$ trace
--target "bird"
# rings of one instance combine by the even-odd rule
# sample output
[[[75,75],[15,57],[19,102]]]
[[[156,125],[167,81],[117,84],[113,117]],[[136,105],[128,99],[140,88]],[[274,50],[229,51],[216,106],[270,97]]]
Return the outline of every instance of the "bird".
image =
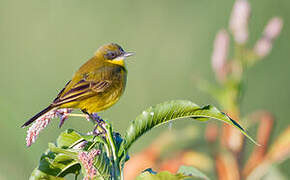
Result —
[[[115,43],[110,43],[102,46],[95,52],[94,56],[90,59],[77,70],[70,81],[65,86],[59,93],[50,105],[25,122],[21,127],[26,127],[44,115],[54,110],[64,108],[80,109],[80,110],[89,115],[102,111],[112,106],[119,100],[125,89],[127,78],[127,72],[125,60],[128,57],[135,54],[132,52],[125,52],[121,46]]]

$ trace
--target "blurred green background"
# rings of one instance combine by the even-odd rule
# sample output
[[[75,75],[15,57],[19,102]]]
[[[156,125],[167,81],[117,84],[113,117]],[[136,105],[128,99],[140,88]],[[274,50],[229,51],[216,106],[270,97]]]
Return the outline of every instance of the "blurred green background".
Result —
[[[210,103],[217,105],[213,99],[196,88],[195,79],[201,77],[215,84],[214,75],[211,69],[210,62],[214,37],[219,29],[227,27],[233,0],[150,0],[142,1],[130,0],[116,1],[110,0],[104,1],[88,0],[84,1],[62,0],[28,0],[24,1],[8,0],[0,0],[0,76],[1,80],[0,97],[0,110],[1,114],[0,127],[0,179],[27,179],[37,164],[41,154],[47,147],[47,143],[55,140],[59,133],[68,128],[72,128],[85,132],[92,128],[91,124],[83,119],[73,118],[66,122],[62,129],[57,128],[58,120],[54,120],[40,135],[36,143],[29,148],[25,146],[26,130],[19,127],[33,115],[49,104],[80,65],[90,58],[98,47],[109,42],[119,43],[126,50],[133,51],[137,54],[128,61],[128,82],[126,92],[118,103],[110,109],[102,113],[102,117],[111,120],[116,130],[123,133],[129,122],[150,105],[173,99],[188,99],[202,105]],[[270,18],[277,15],[284,19],[284,26],[281,36],[275,41],[272,53],[247,73],[246,82],[246,92],[242,110],[243,114],[259,109],[267,109],[273,112],[277,118],[274,137],[286,126],[290,124],[288,119],[290,94],[290,60],[289,42],[290,38],[290,1],[257,0],[250,2],[252,6],[252,15],[250,25],[250,37],[249,44],[252,45],[259,39],[265,25]],[[141,150],[153,138],[162,130],[169,130],[165,127],[154,130],[136,143],[133,147],[131,153]],[[281,167],[287,173],[288,162]],[[173,127],[189,124],[184,121]],[[195,123],[196,126],[204,127],[204,123]]]

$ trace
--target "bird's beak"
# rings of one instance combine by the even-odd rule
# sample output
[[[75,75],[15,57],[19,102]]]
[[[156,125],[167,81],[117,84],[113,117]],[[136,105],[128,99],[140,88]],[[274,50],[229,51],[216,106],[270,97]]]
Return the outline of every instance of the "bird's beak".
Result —
[[[119,56],[112,60],[115,60],[112,62],[122,61],[123,62],[126,58],[135,54],[134,52],[125,52],[120,56]]]
[[[125,52],[123,56],[126,57],[132,56],[136,53],[132,52]]]

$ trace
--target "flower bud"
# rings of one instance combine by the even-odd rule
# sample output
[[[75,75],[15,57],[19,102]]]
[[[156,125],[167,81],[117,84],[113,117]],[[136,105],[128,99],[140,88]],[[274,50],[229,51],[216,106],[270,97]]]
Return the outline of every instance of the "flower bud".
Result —
[[[251,9],[250,5],[247,0],[237,0],[234,5],[231,16],[229,24],[230,31],[231,30],[235,40],[238,44],[243,44],[247,41],[248,37],[248,23],[251,11]]]
[[[226,30],[220,30],[216,36],[214,43],[212,58],[212,67],[215,72],[218,79],[222,81],[225,79],[226,71],[226,67],[225,69],[228,52],[229,46],[229,36]]]
[[[283,25],[283,21],[282,19],[278,17],[275,17],[271,19],[270,20],[266,26],[264,30],[263,35],[267,38],[271,40],[274,40],[280,33],[282,29]]]
[[[261,39],[257,41],[256,45],[254,47],[254,51],[258,56],[263,57],[267,56],[270,52],[272,48],[272,44],[274,39],[279,35],[282,29],[283,25],[283,21],[282,19],[278,17],[274,17],[269,21],[264,30],[263,35]]]

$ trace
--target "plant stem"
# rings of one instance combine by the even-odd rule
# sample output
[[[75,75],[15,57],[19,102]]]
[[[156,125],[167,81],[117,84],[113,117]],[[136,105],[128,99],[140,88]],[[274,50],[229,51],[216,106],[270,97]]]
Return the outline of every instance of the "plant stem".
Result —
[[[113,168],[113,173],[112,178],[115,180],[123,180],[123,176],[121,170],[120,171],[119,159],[117,155],[117,151],[116,144],[113,137],[113,134],[111,126],[107,123],[106,123],[104,127],[106,131],[107,139],[109,145],[112,153],[111,155],[111,159],[112,163],[114,170]]]
[[[67,115],[67,116],[76,117],[82,117],[87,118],[88,116],[84,114],[78,114],[70,113],[68,114]]]

